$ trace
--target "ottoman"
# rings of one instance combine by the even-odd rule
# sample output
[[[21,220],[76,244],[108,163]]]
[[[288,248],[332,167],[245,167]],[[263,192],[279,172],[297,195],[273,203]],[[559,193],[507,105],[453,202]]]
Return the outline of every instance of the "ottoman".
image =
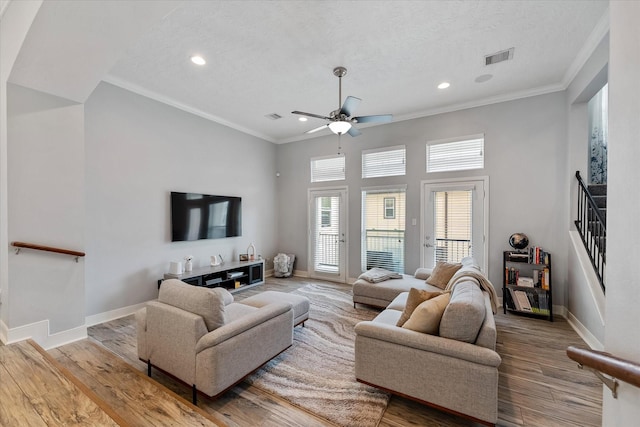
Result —
[[[286,302],[291,304],[293,308],[294,320],[294,327],[301,323],[304,328],[304,323],[309,317],[309,311],[310,303],[308,298],[301,296],[288,293],[273,291],[266,291],[238,302],[257,308],[260,308],[272,302]]]

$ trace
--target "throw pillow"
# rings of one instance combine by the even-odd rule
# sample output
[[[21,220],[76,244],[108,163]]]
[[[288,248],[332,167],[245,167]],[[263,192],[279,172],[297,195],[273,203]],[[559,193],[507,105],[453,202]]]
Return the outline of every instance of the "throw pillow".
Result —
[[[428,334],[437,335],[439,330],[440,321],[450,299],[450,293],[447,292],[423,302],[416,308],[410,318],[402,327],[408,329]]]
[[[410,318],[415,309],[423,302],[439,295],[441,295],[441,292],[432,292],[424,290],[420,290],[415,288],[411,288],[409,292],[405,306],[401,316],[396,325],[397,327],[402,327],[406,321]]]
[[[432,269],[422,268],[418,268],[414,274],[414,277],[417,279],[424,280],[428,278],[432,273]]]
[[[437,263],[430,276],[426,279],[426,283],[437,287],[443,289],[445,289],[449,281],[453,276],[463,265],[459,263],[455,263],[437,262]]]

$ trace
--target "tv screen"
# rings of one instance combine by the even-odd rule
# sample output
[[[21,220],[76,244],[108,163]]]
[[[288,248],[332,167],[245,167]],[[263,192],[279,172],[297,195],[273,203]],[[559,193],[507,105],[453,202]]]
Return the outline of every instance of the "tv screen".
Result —
[[[171,192],[171,213],[172,241],[190,241],[204,239],[212,239],[241,236],[242,232],[241,221],[241,197],[235,197],[210,195],[191,193]]]

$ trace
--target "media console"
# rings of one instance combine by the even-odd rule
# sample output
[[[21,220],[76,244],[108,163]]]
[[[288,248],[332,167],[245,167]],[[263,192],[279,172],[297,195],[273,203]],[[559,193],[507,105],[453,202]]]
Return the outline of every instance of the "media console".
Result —
[[[164,278],[158,281],[158,288],[163,280],[170,279],[178,279],[191,285],[211,288],[218,287],[222,287],[228,290],[232,293],[245,289],[259,285],[264,283],[264,260],[257,260],[255,261],[238,261],[226,262],[217,266],[212,266],[194,269],[190,272],[186,272],[182,274],[172,274],[168,273],[164,274]]]

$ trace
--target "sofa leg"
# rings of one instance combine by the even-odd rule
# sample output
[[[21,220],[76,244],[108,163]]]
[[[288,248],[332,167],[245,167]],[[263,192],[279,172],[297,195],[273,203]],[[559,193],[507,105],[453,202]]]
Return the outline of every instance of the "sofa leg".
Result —
[[[192,386],[192,403],[197,406],[197,389],[195,384],[193,385]]]
[[[149,377],[153,376],[151,375],[152,367],[150,360],[148,360],[147,363],[147,373],[148,377]]]

